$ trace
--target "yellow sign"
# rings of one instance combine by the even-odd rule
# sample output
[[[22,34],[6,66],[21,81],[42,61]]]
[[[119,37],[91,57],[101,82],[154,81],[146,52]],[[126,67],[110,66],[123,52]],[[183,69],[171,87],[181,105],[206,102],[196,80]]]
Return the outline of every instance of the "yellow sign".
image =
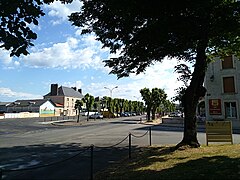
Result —
[[[231,142],[231,144],[233,144],[232,131],[232,126],[231,121],[206,121],[206,140],[207,146],[209,142]]]

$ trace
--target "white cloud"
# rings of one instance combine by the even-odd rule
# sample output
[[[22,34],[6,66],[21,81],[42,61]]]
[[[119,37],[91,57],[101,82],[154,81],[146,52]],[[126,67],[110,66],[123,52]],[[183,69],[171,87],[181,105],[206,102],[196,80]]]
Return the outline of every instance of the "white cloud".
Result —
[[[6,69],[14,69],[20,65],[18,61],[15,58],[11,57],[10,56],[10,51],[4,50],[5,49],[0,49],[0,63],[3,64],[3,68]]]
[[[104,69],[104,65],[102,61],[101,55],[107,51],[101,49],[100,43],[93,38],[91,34],[87,36],[83,36],[82,38],[78,39],[71,37],[67,38],[66,42],[59,42],[44,48],[40,47],[36,47],[32,48],[32,52],[27,56],[21,57],[20,63],[21,62],[28,66],[39,68],[40,67],[51,68],[72,69],[79,68],[83,69],[91,67],[95,69]]]
[[[78,80],[79,81],[71,82],[67,82],[59,83],[60,86],[72,87],[76,87],[77,89],[81,89],[83,86],[84,85],[82,81]]]
[[[127,78],[123,78],[119,80],[107,82],[104,78],[101,83],[92,83],[84,87],[85,91],[86,91],[95,96],[110,96],[110,92],[108,89],[104,89],[105,86],[111,89],[116,86],[119,88],[113,90],[113,98],[122,98],[132,100],[141,100],[141,95],[139,91],[145,87],[150,89],[155,88],[159,88],[164,89],[167,94],[169,99],[175,96],[175,89],[183,85],[184,84],[176,79],[180,76],[176,73],[174,73],[174,66],[177,65],[177,60],[173,59],[174,60],[164,59],[163,63],[157,63],[147,68],[145,72],[138,75],[132,75]]]
[[[167,94],[168,94],[168,98],[175,96],[175,89],[183,85],[183,83],[177,80],[178,76],[180,76],[176,73],[174,73],[174,68],[177,64],[177,60],[174,59],[170,60],[166,58],[165,58],[162,63],[159,62],[146,69],[145,73],[139,74],[141,75],[130,76],[130,78],[134,80],[134,84],[133,85],[138,91],[139,93],[139,90],[145,87],[151,89],[156,87],[159,88],[164,89]],[[130,89],[132,88],[127,88]]]
[[[75,0],[70,4],[62,4],[61,2],[57,1],[55,1],[49,5],[45,5],[45,8],[48,9],[49,9],[48,15],[52,17],[55,17],[55,19],[50,22],[54,25],[63,23],[63,22],[68,20],[68,17],[71,13],[80,11],[81,5],[82,7],[82,2],[78,1],[80,0]]]
[[[0,96],[1,96],[5,97],[4,96],[20,99],[35,99],[42,98],[42,96],[40,95],[33,94],[21,92],[16,92],[12,90],[9,88],[0,87]]]
[[[9,65],[13,63],[13,60],[11,56],[10,58],[10,54],[9,51],[1,49],[0,50],[0,58],[1,56],[0,61],[3,61],[1,62],[5,65]]]

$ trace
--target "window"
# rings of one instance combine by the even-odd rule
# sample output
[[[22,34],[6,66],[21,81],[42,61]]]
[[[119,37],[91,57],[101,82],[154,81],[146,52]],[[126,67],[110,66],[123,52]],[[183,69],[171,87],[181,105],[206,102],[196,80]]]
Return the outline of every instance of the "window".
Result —
[[[232,56],[226,56],[222,61],[222,69],[229,69],[233,68],[233,60]]]
[[[69,107],[69,98],[67,98],[67,107]]]
[[[224,103],[225,107],[225,117],[228,118],[236,118],[237,117],[237,113],[236,102],[226,102]]]
[[[72,100],[72,105],[73,109],[75,107],[75,103],[73,98]]]
[[[231,77],[223,77],[223,89],[224,93],[235,93],[235,88],[234,77],[233,76]]]

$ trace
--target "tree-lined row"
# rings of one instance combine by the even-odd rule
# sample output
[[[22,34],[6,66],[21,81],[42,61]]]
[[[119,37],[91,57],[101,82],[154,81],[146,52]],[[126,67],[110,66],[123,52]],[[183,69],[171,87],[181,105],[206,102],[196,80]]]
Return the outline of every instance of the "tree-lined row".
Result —
[[[148,88],[145,88],[140,90],[141,96],[142,94],[142,99],[144,102],[139,101],[135,101],[119,98],[113,98],[106,96],[102,97],[104,98],[95,97],[87,93],[82,100],[77,100],[75,105],[75,109],[78,110],[79,115],[81,111],[86,111],[87,113],[88,120],[89,116],[89,112],[91,111],[100,112],[107,111],[110,113],[114,114],[118,117],[123,115],[123,113],[128,112],[132,113],[133,112],[137,114],[143,114],[143,112],[147,112],[147,119],[150,120],[150,115],[152,112],[152,119],[155,119],[155,115],[156,113],[163,114],[166,112],[170,112],[174,110],[175,107],[174,104],[167,100],[167,95],[163,89],[155,88],[153,88],[151,92]]]
[[[117,98],[113,98],[106,96],[102,97],[104,98],[95,97],[87,93],[83,98],[82,100],[77,100],[75,104],[75,109],[78,110],[78,114],[80,114],[81,111],[86,111],[87,113],[87,117],[89,117],[89,112],[93,111],[98,112],[108,111],[109,113],[116,114],[116,116],[120,116],[121,115],[125,112],[134,112],[138,114],[142,114],[145,110],[145,107],[143,102],[137,101],[133,101],[125,99]]]
[[[154,88],[151,90],[147,88],[145,88],[140,90],[141,96],[142,94],[142,98],[145,102],[145,104],[147,115],[147,119],[150,120],[151,118],[151,113],[152,115],[152,119],[155,119],[155,115],[156,113],[160,114],[164,114],[166,112],[171,112],[175,110],[175,105],[167,99],[167,95],[163,89],[158,88]]]

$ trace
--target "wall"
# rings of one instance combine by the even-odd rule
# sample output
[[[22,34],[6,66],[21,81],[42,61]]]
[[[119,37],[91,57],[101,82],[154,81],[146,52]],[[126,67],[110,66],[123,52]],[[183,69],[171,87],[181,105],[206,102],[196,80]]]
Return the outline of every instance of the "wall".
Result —
[[[39,117],[39,113],[32,113],[26,112],[23,112],[19,113],[6,113],[4,114],[4,118],[24,118],[35,117]]]

